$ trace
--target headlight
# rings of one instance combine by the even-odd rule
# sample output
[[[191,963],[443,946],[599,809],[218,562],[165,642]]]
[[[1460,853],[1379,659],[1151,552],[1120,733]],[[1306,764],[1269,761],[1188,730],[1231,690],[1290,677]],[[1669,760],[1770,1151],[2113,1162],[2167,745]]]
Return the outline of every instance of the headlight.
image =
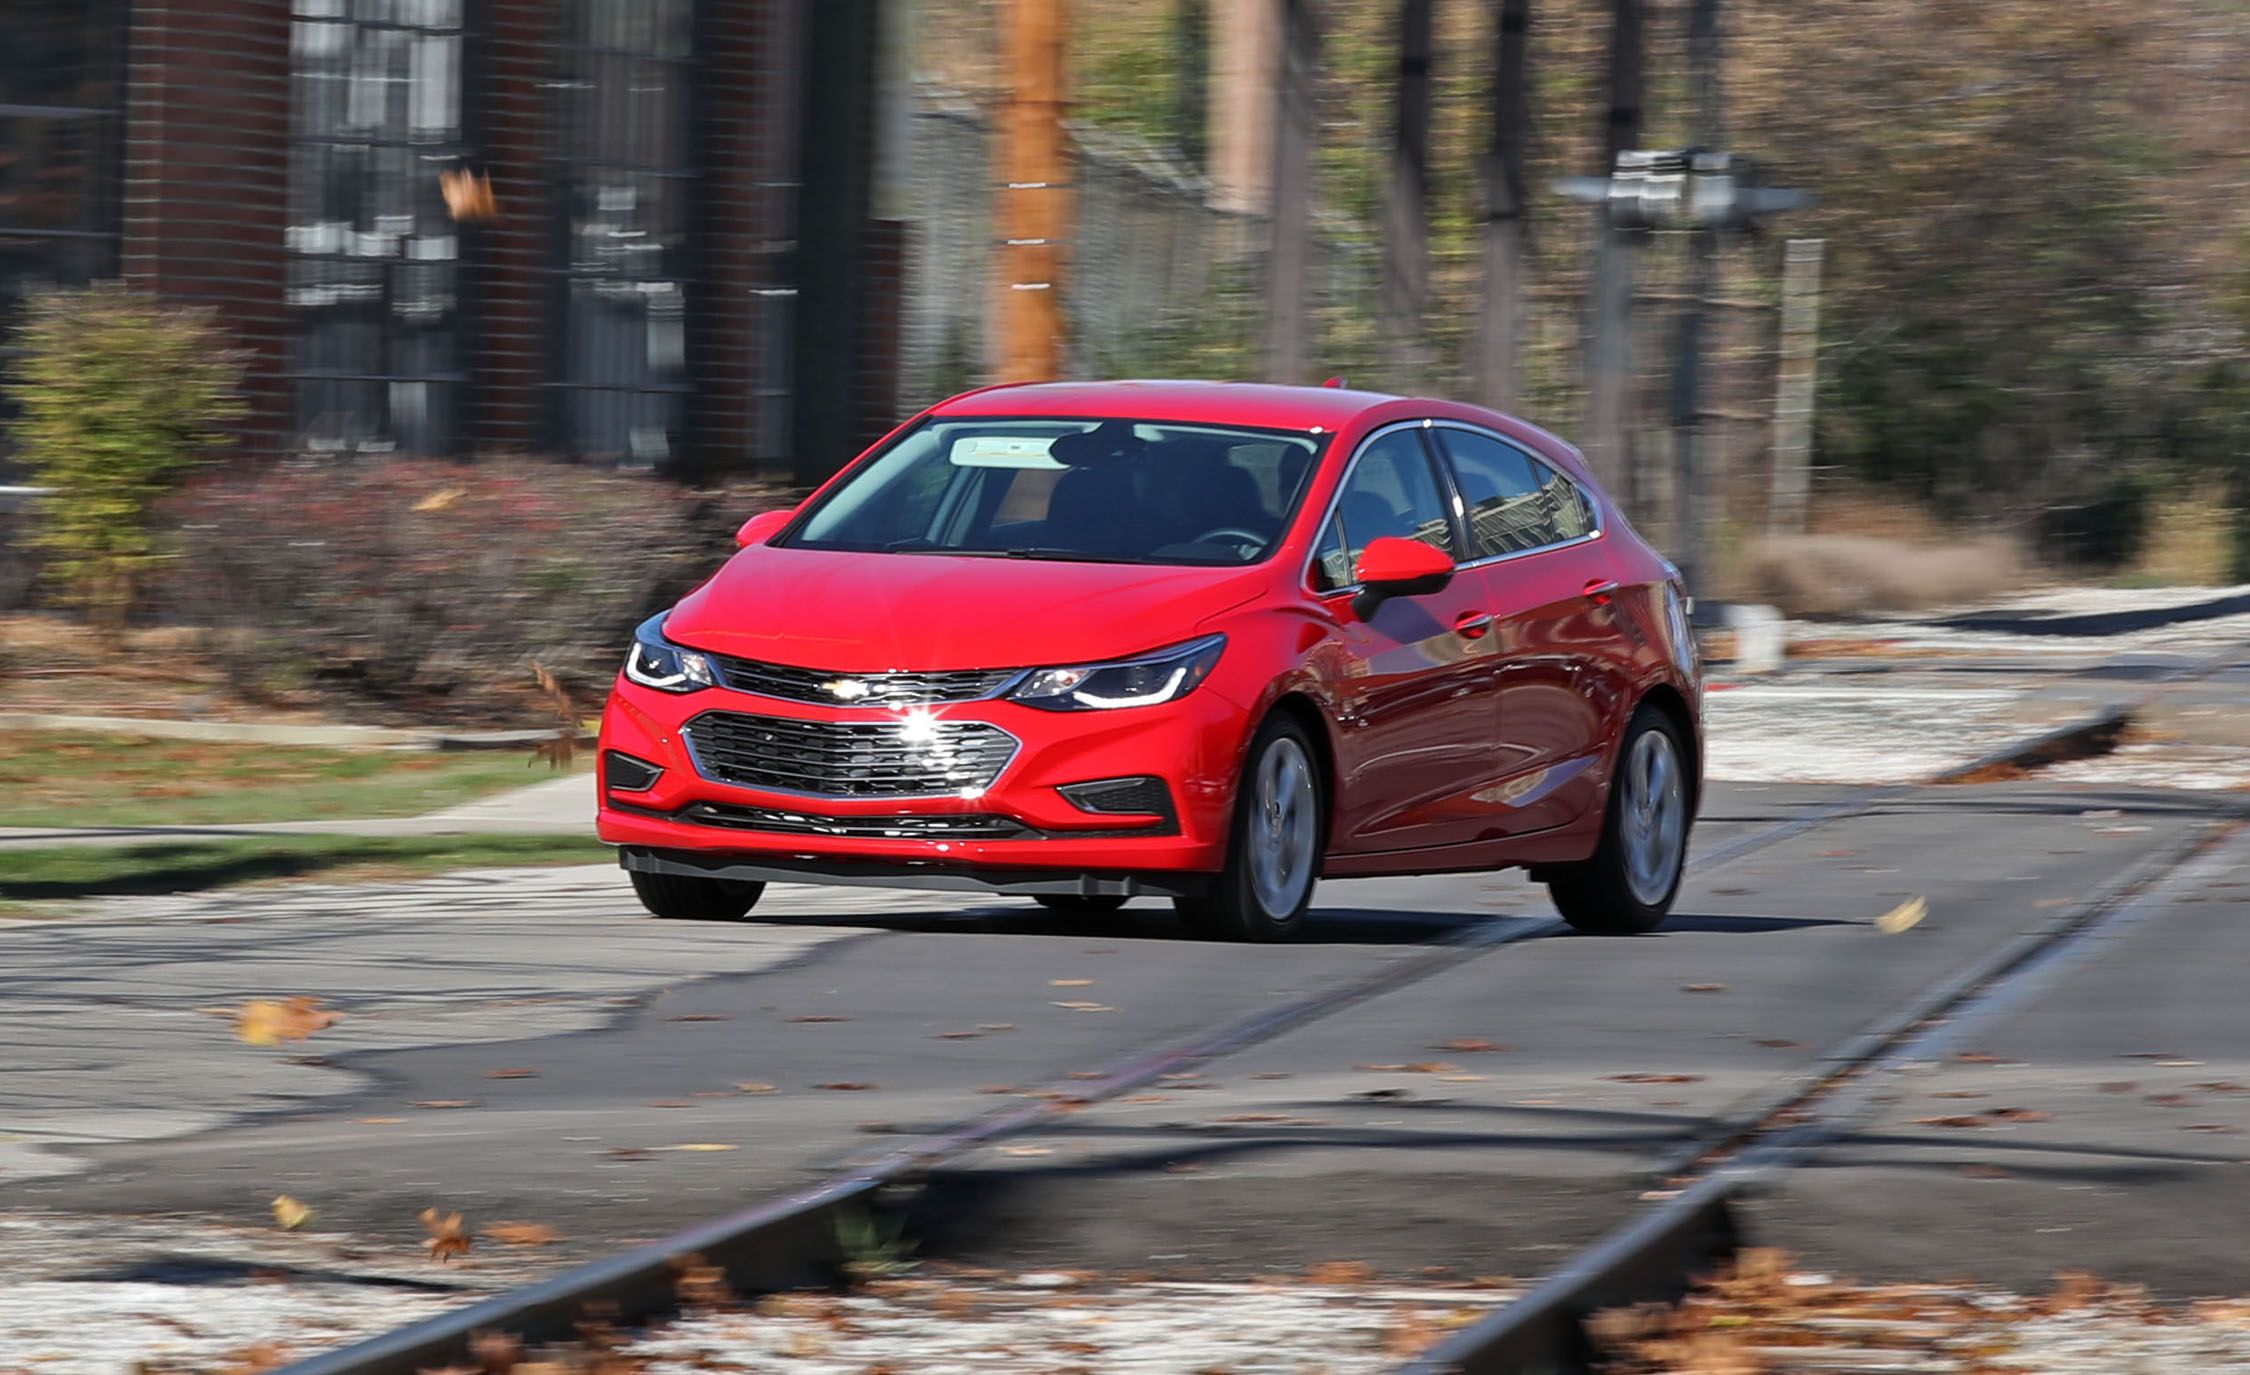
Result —
[[[1133,659],[1096,665],[1038,670],[1027,677],[1009,696],[1026,705],[1052,711],[1107,709],[1158,704],[1184,696],[1208,676],[1225,646],[1224,636],[1214,636]]]
[[[635,640],[624,666],[624,674],[632,682],[655,689],[678,693],[690,692],[714,685],[715,679],[709,660],[704,654],[672,644],[661,633],[663,614],[644,622],[635,631]]]

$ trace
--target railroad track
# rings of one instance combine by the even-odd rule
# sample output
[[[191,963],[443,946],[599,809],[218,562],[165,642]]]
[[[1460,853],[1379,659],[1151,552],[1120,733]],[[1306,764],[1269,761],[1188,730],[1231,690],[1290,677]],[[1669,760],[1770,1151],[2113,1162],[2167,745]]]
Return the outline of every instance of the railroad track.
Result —
[[[503,1331],[530,1344],[572,1336],[590,1314],[625,1326],[675,1313],[683,1264],[718,1268],[737,1292],[771,1291],[825,1276],[841,1261],[838,1221],[874,1206],[886,1192],[1011,1137],[1052,1127],[1062,1118],[1424,980],[1493,950],[1567,930],[1558,918],[1482,924],[1323,990],[1048,1086],[1022,1104],[981,1114],[790,1193],[508,1293],[291,1364],[280,1375],[405,1375],[467,1361],[477,1334]],[[2095,898],[1923,995],[1910,1010],[1858,1034],[1823,1058],[1828,1069],[1715,1121],[1687,1157],[1668,1163],[1657,1203],[1541,1280],[1519,1298],[1405,1367],[1415,1375],[1565,1369],[1585,1354],[1582,1318],[1604,1306],[1672,1296],[1734,1243],[1730,1200],[1756,1179],[1785,1167],[1844,1129],[1865,1106],[1868,1085],[2053,961],[2083,937],[2158,902],[2174,880],[2246,824],[2233,819],[2138,868]],[[2168,674],[2126,701],[1917,783],[1870,788],[1692,855],[1690,873],[1707,873],[1825,825],[1866,814],[1927,784],[1974,778],[1996,767],[2099,752],[2113,743],[2140,707],[2167,686],[2215,673],[2239,657],[2234,650]]]

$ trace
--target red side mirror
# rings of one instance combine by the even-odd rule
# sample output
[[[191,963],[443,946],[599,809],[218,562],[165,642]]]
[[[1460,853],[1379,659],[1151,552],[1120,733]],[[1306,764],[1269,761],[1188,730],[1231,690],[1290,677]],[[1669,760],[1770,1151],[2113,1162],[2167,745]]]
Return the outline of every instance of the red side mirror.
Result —
[[[1355,580],[1364,587],[1379,588],[1387,595],[1419,595],[1443,589],[1454,570],[1454,562],[1446,553],[1420,541],[1385,535],[1372,540],[1363,552],[1355,569]]]
[[[795,513],[790,510],[769,510],[754,515],[744,522],[737,532],[736,539],[739,547],[746,547],[765,542],[786,524]]]
[[[1456,566],[1449,555],[1425,543],[1400,537],[1385,536],[1374,539],[1366,546],[1355,568],[1355,579],[1362,589],[1353,601],[1354,612],[1363,619],[1370,617],[1385,598],[1427,595],[1442,590],[1449,582]]]

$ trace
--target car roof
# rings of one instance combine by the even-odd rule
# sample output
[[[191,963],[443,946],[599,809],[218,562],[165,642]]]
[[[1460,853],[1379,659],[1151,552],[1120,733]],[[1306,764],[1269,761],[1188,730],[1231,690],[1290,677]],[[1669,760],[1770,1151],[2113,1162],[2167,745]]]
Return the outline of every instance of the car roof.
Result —
[[[1287,386],[1258,383],[1162,380],[1127,380],[1095,382],[1055,382],[992,387],[958,396],[933,408],[941,416],[1123,418],[1290,429],[1339,428],[1372,408],[1399,399],[1388,394],[1333,387]]]

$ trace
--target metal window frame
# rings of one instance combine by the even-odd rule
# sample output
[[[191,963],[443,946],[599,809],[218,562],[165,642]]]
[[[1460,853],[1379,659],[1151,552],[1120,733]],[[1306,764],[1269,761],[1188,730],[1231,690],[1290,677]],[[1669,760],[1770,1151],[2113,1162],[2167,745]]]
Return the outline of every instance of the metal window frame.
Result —
[[[293,194],[300,149],[405,150],[434,161],[470,165],[479,142],[483,0],[461,0],[452,24],[422,24],[353,15],[372,0],[345,0],[344,15],[301,14],[293,1],[288,15],[291,29],[289,171]],[[377,341],[372,368],[303,366],[295,361],[281,374],[292,390],[292,409],[302,406],[305,384],[416,385],[451,389],[450,418],[427,449],[428,457],[450,457],[462,452],[470,427],[471,384],[475,345],[472,247],[465,226],[455,225],[456,252],[452,259],[432,260],[284,248],[288,267],[300,263],[359,264],[375,269],[379,285],[374,334]],[[308,113],[296,99],[297,84],[306,71],[296,60],[295,37],[300,25],[345,29],[353,35],[384,33],[453,38],[457,42],[450,140],[424,140],[401,136],[390,123],[364,133],[310,130]],[[394,307],[397,277],[406,269],[443,266],[450,276],[451,316],[444,329],[452,366],[439,370],[407,371],[395,364],[402,340]],[[397,450],[396,431],[386,407],[378,438]],[[308,322],[292,304],[291,342],[302,338]]]
[[[712,5],[706,0],[686,0],[690,50],[677,54],[575,40],[587,8],[605,0],[564,0],[552,38],[542,44],[555,94],[547,116],[553,133],[541,156],[549,207],[546,260],[538,270],[547,280],[544,295],[550,327],[541,379],[541,430],[547,448],[576,460],[590,457],[571,432],[570,399],[590,394],[678,398],[677,445],[660,467],[671,470],[694,465],[705,399],[697,362],[706,353],[712,318],[708,306],[709,140],[701,136],[708,126]],[[683,291],[683,362],[679,380],[666,382],[571,377],[572,291],[577,282],[626,279],[578,272],[573,257],[573,212],[581,174],[601,168],[677,185],[682,238],[671,279]],[[571,143],[577,127],[565,115],[570,83],[580,78],[578,63],[587,58],[616,59],[661,67],[686,84],[680,127],[672,131],[667,161],[631,162],[585,155]],[[613,0],[630,7],[643,0]]]

